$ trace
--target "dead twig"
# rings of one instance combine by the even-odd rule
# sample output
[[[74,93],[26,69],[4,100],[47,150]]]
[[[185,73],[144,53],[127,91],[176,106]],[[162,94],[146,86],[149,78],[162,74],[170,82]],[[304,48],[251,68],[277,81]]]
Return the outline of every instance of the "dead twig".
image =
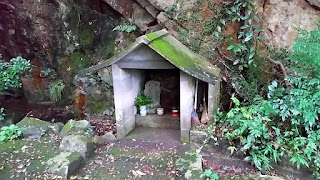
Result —
[[[225,59],[229,61],[233,62],[235,61],[231,58],[222,53],[222,51],[218,48],[220,47],[216,47],[218,53]]]
[[[285,82],[287,87],[290,87],[291,85],[291,83],[285,79],[288,77],[287,71],[285,67],[281,61],[275,60],[270,57],[267,57],[268,60],[272,63],[279,66],[283,74]]]

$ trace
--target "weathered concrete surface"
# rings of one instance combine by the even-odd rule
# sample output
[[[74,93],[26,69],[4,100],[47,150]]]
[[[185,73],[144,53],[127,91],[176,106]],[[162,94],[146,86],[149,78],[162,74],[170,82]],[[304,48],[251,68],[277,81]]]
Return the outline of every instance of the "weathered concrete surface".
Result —
[[[179,146],[181,145],[180,136],[180,132],[179,130],[167,129],[152,128],[144,127],[137,127],[124,138],[127,139],[132,139],[141,140],[147,142],[154,142],[161,143],[165,142],[170,144],[172,147],[175,146]]]
[[[194,99],[195,91],[195,78],[194,78],[183,72],[180,72],[180,120],[181,138],[182,142],[188,142],[190,138],[191,120],[191,115],[193,108]]]
[[[122,69],[116,64],[112,64],[113,82],[114,90],[115,110],[117,130],[117,137],[121,138],[128,134],[135,127],[134,108],[134,101],[138,94],[141,90],[143,86],[143,82],[144,80],[142,76],[141,71],[132,69],[128,70],[129,69]]]
[[[172,129],[179,130],[180,128],[180,118],[178,117],[174,117],[169,113],[168,113],[161,116],[159,116],[156,114],[150,115],[150,114],[146,116],[135,115],[136,125],[136,126],[145,127],[157,128],[166,129]]]

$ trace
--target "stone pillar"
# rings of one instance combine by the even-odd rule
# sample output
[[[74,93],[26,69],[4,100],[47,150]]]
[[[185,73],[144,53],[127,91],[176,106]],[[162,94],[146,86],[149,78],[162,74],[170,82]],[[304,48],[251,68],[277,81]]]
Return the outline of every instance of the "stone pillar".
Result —
[[[141,89],[141,71],[137,70],[128,70],[119,68],[118,64],[113,64],[112,67],[113,83],[114,91],[115,113],[116,117],[117,133],[118,138],[122,138],[127,135],[130,131],[134,129],[135,125],[134,108],[134,102],[136,97],[138,93]]]
[[[191,114],[193,110],[194,97],[195,83],[195,79],[191,76],[181,71],[180,72],[180,120],[181,140],[183,142],[189,142],[190,138],[191,120]]]
[[[212,120],[216,114],[217,110],[219,106],[220,100],[220,80],[221,79],[217,80],[215,85],[209,84],[208,91],[208,116],[212,123]]]

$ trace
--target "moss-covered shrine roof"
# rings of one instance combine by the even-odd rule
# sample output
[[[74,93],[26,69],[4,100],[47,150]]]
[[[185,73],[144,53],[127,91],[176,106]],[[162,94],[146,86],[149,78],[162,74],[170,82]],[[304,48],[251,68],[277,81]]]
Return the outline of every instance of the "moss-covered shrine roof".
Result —
[[[212,64],[202,57],[197,54],[193,52],[167,32],[165,29],[158,31],[144,35],[136,39],[137,40],[123,51],[111,58],[106,61],[95,66],[89,68],[79,73],[85,73],[89,72],[96,71],[109,66],[121,60],[125,56],[129,53],[133,51],[137,48],[142,44],[144,44],[148,46],[160,55],[169,62],[178,68],[182,71],[192,76],[208,83],[213,84],[219,79],[220,69]]]

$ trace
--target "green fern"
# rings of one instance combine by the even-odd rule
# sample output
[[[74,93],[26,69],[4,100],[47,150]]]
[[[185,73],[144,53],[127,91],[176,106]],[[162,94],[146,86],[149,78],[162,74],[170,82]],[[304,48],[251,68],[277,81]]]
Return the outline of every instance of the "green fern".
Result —
[[[130,33],[136,30],[137,27],[134,25],[120,25],[116,26],[113,30],[114,31],[118,31]]]
[[[60,100],[62,96],[64,88],[65,88],[65,86],[62,80],[59,80],[54,82],[49,86],[50,90],[50,99],[54,102],[56,102]]]

